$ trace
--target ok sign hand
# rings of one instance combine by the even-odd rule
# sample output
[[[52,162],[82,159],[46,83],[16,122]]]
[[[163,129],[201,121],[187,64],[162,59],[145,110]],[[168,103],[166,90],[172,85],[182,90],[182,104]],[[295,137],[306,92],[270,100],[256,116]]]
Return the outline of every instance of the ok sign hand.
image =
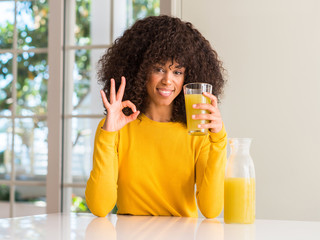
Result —
[[[105,92],[102,89],[100,92],[103,103],[107,111],[106,119],[104,124],[102,128],[107,131],[111,132],[120,130],[123,127],[130,122],[136,119],[140,113],[140,111],[137,111],[136,107],[131,101],[127,100],[122,102],[122,99],[124,94],[125,86],[126,82],[125,77],[121,76],[121,84],[117,93],[115,89],[115,80],[111,78],[110,95],[110,103],[107,99]],[[126,107],[130,107],[133,112],[129,117],[125,115],[122,110],[122,109]]]

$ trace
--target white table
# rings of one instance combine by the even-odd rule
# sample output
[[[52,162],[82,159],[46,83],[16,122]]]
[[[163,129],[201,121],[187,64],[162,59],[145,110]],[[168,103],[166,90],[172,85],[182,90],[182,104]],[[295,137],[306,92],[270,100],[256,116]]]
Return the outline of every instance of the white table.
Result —
[[[166,240],[175,239],[188,240],[199,239],[204,240],[208,239],[217,240],[252,240],[256,239],[277,240],[320,240],[320,222],[287,221],[269,220],[256,220],[254,224],[247,225],[235,224],[224,224],[222,219],[213,219],[169,217],[133,216],[127,216],[111,214],[104,218],[98,218],[90,214],[77,214],[57,213],[15,218],[0,219],[0,239],[30,239],[34,240],[39,239],[87,239],[94,240],[99,239],[122,240],[141,240],[161,239]]]

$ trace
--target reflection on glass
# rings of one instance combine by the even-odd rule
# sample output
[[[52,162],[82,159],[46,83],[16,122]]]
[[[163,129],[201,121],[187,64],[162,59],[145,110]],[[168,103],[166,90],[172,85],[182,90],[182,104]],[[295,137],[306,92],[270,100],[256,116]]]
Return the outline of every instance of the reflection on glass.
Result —
[[[15,201],[15,217],[20,216],[27,216],[39,214],[45,214],[46,212],[46,188],[42,186],[16,186]]]
[[[28,118],[22,119],[16,119],[15,122],[14,150],[15,152],[15,166],[16,176],[17,180],[34,180],[45,181],[47,172],[48,148],[47,137],[48,133],[47,122],[36,119]]]
[[[92,155],[94,138],[96,129],[98,124],[101,119],[93,119],[75,118],[71,119],[65,119],[65,134],[64,138],[69,140],[65,142],[65,154],[64,159],[68,159],[70,161],[64,161],[64,181],[67,183],[75,182],[73,183],[85,183],[89,177],[90,172],[92,167]]]
[[[26,53],[18,55],[17,59],[18,63],[18,69],[17,92],[17,106],[16,113],[19,115],[26,116],[35,115],[33,114],[41,115],[47,113],[47,97],[48,77],[49,79],[48,71],[48,67],[47,54],[36,54],[32,52]]]
[[[12,83],[13,79],[12,68],[12,61],[13,55],[10,53],[3,53],[5,54],[0,54],[0,116],[10,116],[11,114],[11,110],[13,101],[12,94]],[[2,33],[2,32],[1,32],[0,37],[1,39]],[[1,1],[0,3],[0,8],[1,6]]]
[[[25,1],[17,2],[17,18],[18,40],[18,47],[23,49],[27,49],[36,47],[40,48],[41,47],[48,47],[48,4],[46,0],[41,0],[39,1]]]
[[[0,118],[0,140],[1,138],[0,145],[0,179],[4,179],[9,180],[10,178],[11,169],[12,149],[12,124],[11,119]]]
[[[1,31],[0,38],[0,49],[12,49],[13,39],[14,17],[14,1],[0,1],[0,33]]]
[[[63,209],[65,209],[68,213],[69,211],[74,212],[81,213],[85,212],[90,213],[90,211],[87,206],[85,198],[85,188],[73,188],[66,187],[63,191]]]

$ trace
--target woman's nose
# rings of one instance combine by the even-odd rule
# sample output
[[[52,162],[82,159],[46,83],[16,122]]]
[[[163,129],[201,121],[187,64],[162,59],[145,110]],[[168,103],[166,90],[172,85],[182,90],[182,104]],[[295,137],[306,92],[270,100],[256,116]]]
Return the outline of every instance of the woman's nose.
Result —
[[[169,71],[165,74],[164,75],[161,82],[163,83],[161,84],[170,85],[172,82],[172,73]]]

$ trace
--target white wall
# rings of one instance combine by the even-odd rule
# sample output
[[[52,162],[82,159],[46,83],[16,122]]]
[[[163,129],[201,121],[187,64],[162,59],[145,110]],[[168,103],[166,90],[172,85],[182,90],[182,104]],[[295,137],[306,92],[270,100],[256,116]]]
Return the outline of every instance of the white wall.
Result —
[[[182,0],[182,19],[193,23],[204,35],[218,52],[228,72],[228,81],[222,101],[221,108],[229,137],[253,137],[251,152],[256,167],[257,189],[257,218],[301,220],[313,220],[320,221],[320,65],[320,0],[270,0],[266,1],[258,0]]]

